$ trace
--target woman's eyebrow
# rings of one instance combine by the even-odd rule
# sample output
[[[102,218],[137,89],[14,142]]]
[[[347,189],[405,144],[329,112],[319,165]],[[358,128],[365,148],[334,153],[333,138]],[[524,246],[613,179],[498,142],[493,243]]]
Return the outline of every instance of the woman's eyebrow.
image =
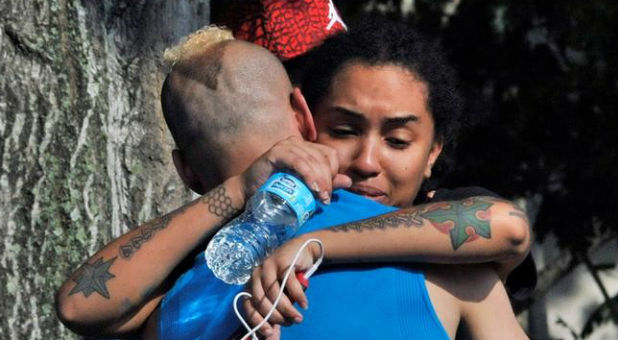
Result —
[[[386,117],[382,119],[382,124],[392,126],[392,125],[399,126],[404,125],[409,122],[414,122],[419,120],[419,117],[413,114],[409,114],[404,116],[390,117]],[[367,119],[364,114],[340,106],[336,106],[332,108],[336,112],[354,119],[361,120],[365,120]]]
[[[416,115],[412,114],[408,114],[404,116],[390,117],[383,117],[381,124],[384,128],[391,129],[401,127],[405,125],[410,122],[417,122],[420,118]],[[339,106],[334,106],[332,109],[339,114],[345,116],[349,119],[357,121],[366,121],[367,119],[364,114]]]
[[[356,112],[340,106],[336,106],[332,109],[336,112],[343,115],[356,120],[366,120],[366,118],[362,113]]]
[[[400,127],[405,125],[409,122],[415,122],[419,120],[418,116],[414,115],[415,114],[411,114],[409,115],[398,117],[385,117],[382,121],[382,125],[388,128]]]

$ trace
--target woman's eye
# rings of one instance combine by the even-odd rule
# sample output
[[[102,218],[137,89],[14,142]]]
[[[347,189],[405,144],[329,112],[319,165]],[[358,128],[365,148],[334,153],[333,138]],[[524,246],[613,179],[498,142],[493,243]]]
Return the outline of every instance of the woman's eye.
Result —
[[[402,139],[389,137],[391,138],[389,138],[386,139],[387,143],[392,147],[399,149],[403,149],[407,148],[410,144],[411,143],[407,141]]]
[[[332,135],[336,137],[351,136],[356,134],[356,133],[353,129],[347,128],[331,128],[330,130]]]

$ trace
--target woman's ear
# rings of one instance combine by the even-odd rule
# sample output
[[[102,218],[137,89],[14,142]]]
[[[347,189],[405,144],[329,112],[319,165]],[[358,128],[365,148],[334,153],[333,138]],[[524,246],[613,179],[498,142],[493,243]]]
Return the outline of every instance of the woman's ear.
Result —
[[[317,134],[315,125],[312,114],[303,95],[301,91],[298,87],[295,87],[290,95],[290,101],[292,108],[294,111],[299,130],[304,139],[313,142],[317,141]]]
[[[424,174],[425,179],[427,179],[431,177],[432,173],[432,168],[437,160],[442,150],[443,146],[443,144],[441,140],[437,141],[434,141],[432,144],[431,149],[430,149]]]
[[[189,164],[185,159],[181,151],[175,148],[172,152],[172,158],[177,172],[184,184],[188,187],[195,192],[199,194],[203,194],[204,192],[202,185],[195,173]]]

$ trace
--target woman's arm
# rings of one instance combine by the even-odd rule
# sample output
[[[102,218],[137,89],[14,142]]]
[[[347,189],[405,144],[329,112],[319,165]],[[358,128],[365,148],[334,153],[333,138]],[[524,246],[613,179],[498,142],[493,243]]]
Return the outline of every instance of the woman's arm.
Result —
[[[460,327],[464,328],[468,336],[472,339],[529,339],[517,320],[509,300],[508,295],[503,284],[492,268],[481,265],[471,265],[460,268],[466,270],[454,280],[452,273],[443,273],[445,277],[454,282],[451,293],[458,299],[461,312],[461,322]]]
[[[494,268],[503,278],[525,258],[530,246],[529,226],[524,213],[513,203],[491,197],[473,197],[462,200],[432,203],[404,209],[388,214],[356,222],[349,223],[301,235],[285,244],[269,257],[253,273],[249,287],[254,297],[244,304],[253,325],[260,322],[275,300],[282,277],[300,246],[310,238],[318,238],[324,243],[325,263],[410,262],[457,264],[496,262]],[[292,301],[296,301],[302,306],[308,303],[302,287],[296,278],[291,277],[286,286],[288,295],[281,300],[271,319],[273,324],[282,323],[287,319],[302,319],[301,313],[293,307]],[[307,270],[319,256],[319,245],[311,244],[301,255],[297,270]]]
[[[491,197],[471,197],[458,201],[449,201],[426,204],[399,210],[389,214],[328,228],[299,236],[299,241],[310,238],[319,238],[324,244],[326,261],[334,263],[365,262],[385,262],[464,263],[474,263],[495,262],[501,266],[503,278],[524,259],[529,250],[531,241],[529,225],[524,213],[514,203]],[[316,245],[312,245],[312,252],[315,257],[319,250]]]

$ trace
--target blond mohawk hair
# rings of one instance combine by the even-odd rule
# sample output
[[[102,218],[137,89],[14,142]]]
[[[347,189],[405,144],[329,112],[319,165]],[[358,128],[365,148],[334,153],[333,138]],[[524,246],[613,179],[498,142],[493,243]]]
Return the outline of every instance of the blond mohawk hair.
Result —
[[[234,40],[232,32],[227,28],[214,25],[209,25],[197,30],[181,40],[177,45],[166,49],[163,56],[164,60],[169,66],[173,66],[177,63],[181,61],[190,59],[194,56],[205,51],[215,44],[225,41]]]

